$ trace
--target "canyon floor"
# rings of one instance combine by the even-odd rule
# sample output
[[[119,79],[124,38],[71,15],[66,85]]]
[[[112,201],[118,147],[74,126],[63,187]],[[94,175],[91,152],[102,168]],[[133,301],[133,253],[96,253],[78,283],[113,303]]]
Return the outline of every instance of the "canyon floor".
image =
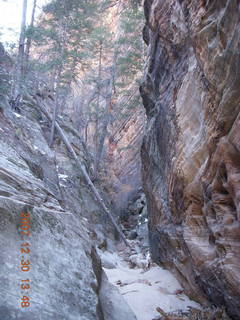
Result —
[[[172,273],[165,269],[156,265],[150,261],[150,256],[148,252],[142,253],[137,241],[133,240],[130,243],[130,248],[120,248],[115,252],[104,251],[100,253],[104,269],[109,281],[115,286],[116,286],[136,316],[137,320],[150,320],[155,319],[160,315],[157,309],[159,308],[163,310],[167,313],[169,312],[186,311],[190,308],[195,308],[200,310],[201,306],[184,294],[184,290]]]

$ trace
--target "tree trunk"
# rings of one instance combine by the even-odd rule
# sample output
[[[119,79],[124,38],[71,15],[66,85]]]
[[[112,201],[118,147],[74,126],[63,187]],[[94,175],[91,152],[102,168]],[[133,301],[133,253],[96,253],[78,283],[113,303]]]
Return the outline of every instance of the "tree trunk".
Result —
[[[99,142],[96,155],[95,154],[94,169],[94,179],[97,179],[99,175],[100,164],[101,162],[103,151],[105,139],[107,135],[107,131],[109,120],[110,115],[106,113],[103,125],[102,132],[100,136]]]
[[[110,82],[110,87],[106,105],[107,105],[107,109],[105,115],[101,134],[100,135],[99,141],[96,154],[95,156],[94,167],[94,178],[97,179],[99,174],[100,165],[101,163],[104,146],[105,139],[107,135],[107,131],[109,122],[111,118],[113,106],[112,99],[114,93],[115,65],[115,60],[114,62]]]
[[[60,93],[61,76],[64,70],[64,49],[65,51],[67,45],[67,41],[66,26],[65,26],[60,22],[59,26],[60,30],[59,29],[60,35],[60,41],[58,41],[58,48],[60,52],[60,63],[56,71],[57,72],[56,79],[56,89],[55,102],[53,114],[52,124],[50,138],[49,142],[49,146],[52,147],[54,140],[55,125],[57,117],[59,107],[60,107],[59,99]]]
[[[98,90],[97,103],[95,119],[95,127],[94,138],[95,156],[95,160],[96,160],[98,149],[98,139],[99,135],[98,128],[99,130],[98,121],[98,115],[100,108],[100,101],[101,87],[101,83],[102,65],[102,52],[103,48],[102,45],[102,41],[100,41],[99,46],[99,58],[98,75],[98,82],[97,80],[98,86]]]
[[[77,64],[77,58],[74,58],[71,64],[70,71],[71,76],[68,81],[66,87],[66,93],[63,98],[61,104],[60,112],[62,112],[64,107],[66,104],[68,97],[69,94],[71,90],[72,83],[74,79],[74,74]]]
[[[29,56],[30,52],[31,45],[32,41],[32,36],[30,35],[28,35],[26,46],[25,53],[25,73],[27,73],[28,69]],[[32,13],[31,17],[30,30],[32,31],[34,24],[36,8],[37,4],[37,0],[34,0],[33,5]]]
[[[49,141],[49,143],[50,149],[53,145],[54,140],[55,126],[56,120],[58,112],[59,102],[58,95],[57,93],[55,100],[54,108],[53,113],[52,123],[50,136]]]
[[[21,95],[22,81],[23,71],[24,59],[25,35],[26,25],[27,5],[27,0],[23,0],[22,18],[20,35],[19,42],[18,56],[17,60],[16,71],[16,81],[14,89],[14,100],[17,100],[20,95]]]
[[[98,177],[100,166],[101,161],[103,152],[105,139],[107,135],[107,131],[109,122],[111,117],[112,109],[112,93],[109,94],[111,95],[109,98],[107,110],[105,115],[103,123],[102,132],[101,132],[98,145],[94,163],[94,178],[97,179]]]
[[[55,102],[54,106],[53,117],[52,121],[51,132],[49,142],[49,146],[52,147],[54,139],[55,125],[57,117],[59,105],[59,90],[60,82],[62,67],[60,67],[57,75],[56,90]]]

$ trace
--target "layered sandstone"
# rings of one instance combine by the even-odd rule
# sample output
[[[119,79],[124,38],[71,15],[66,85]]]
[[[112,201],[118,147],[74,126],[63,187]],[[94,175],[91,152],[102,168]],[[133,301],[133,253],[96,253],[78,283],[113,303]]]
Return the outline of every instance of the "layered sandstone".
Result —
[[[240,319],[240,190],[240,132],[239,128],[240,94],[240,6],[237,0],[224,1],[174,0],[145,0],[146,25],[144,29],[144,39],[149,44],[145,78],[141,88],[141,92],[148,119],[147,130],[142,148],[143,180],[148,206],[151,250],[154,260],[175,271],[189,295],[203,302],[207,300],[218,306],[226,306],[228,314],[234,319]]]
[[[112,241],[108,225],[103,224],[103,216],[101,210],[89,190],[84,179],[74,161],[70,158],[64,145],[56,138],[54,150],[49,148],[48,144],[50,125],[41,116],[36,109],[24,104],[21,110],[21,114],[13,112],[6,101],[0,112],[0,236],[1,260],[0,277],[2,288],[0,295],[0,320],[9,320],[24,319],[28,320],[41,319],[75,320],[79,319],[84,320],[107,319],[102,317],[100,313],[101,305],[108,303],[107,295],[102,294],[100,302],[99,291],[102,286],[97,280],[91,256],[91,249],[105,238],[104,233],[108,229],[108,241]],[[90,163],[77,134],[73,129],[70,122],[65,119],[63,129],[81,162],[88,168]],[[21,212],[30,213],[30,236],[21,237],[22,225]],[[21,299],[24,295],[30,299],[30,307],[21,308]],[[31,288],[20,287],[28,278]],[[27,241],[30,252],[21,251]],[[26,263],[30,270],[21,270],[21,266]],[[107,279],[104,279],[104,288],[108,287]]]

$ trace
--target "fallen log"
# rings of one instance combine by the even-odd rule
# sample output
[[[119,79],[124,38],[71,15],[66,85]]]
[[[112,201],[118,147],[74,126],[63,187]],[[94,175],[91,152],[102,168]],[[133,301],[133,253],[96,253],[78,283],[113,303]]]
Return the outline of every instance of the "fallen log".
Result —
[[[107,207],[99,192],[94,185],[90,178],[84,165],[81,163],[72,147],[66,136],[64,132],[56,120],[55,125],[55,127],[61,139],[73,157],[77,164],[87,183],[90,189],[93,193],[98,202],[103,210],[108,216],[116,230],[126,245],[126,246],[130,246],[127,240],[120,227],[119,227],[110,211]],[[48,112],[42,105],[38,98],[36,96],[36,102],[38,107],[50,122],[52,122],[52,118]],[[27,97],[33,101],[35,100],[30,96]]]

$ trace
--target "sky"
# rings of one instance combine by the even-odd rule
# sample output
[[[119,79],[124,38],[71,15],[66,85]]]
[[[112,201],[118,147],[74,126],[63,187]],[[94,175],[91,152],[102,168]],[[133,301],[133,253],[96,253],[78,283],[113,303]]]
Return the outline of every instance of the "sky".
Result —
[[[0,37],[0,41],[5,43],[8,42],[15,42],[18,40],[21,23],[22,10],[22,6],[23,0],[0,0],[0,31],[1,35]],[[30,23],[33,0],[28,0],[28,23]],[[41,12],[41,8],[44,4],[48,2],[48,0],[37,0],[37,4],[38,8],[37,13],[38,14]]]

